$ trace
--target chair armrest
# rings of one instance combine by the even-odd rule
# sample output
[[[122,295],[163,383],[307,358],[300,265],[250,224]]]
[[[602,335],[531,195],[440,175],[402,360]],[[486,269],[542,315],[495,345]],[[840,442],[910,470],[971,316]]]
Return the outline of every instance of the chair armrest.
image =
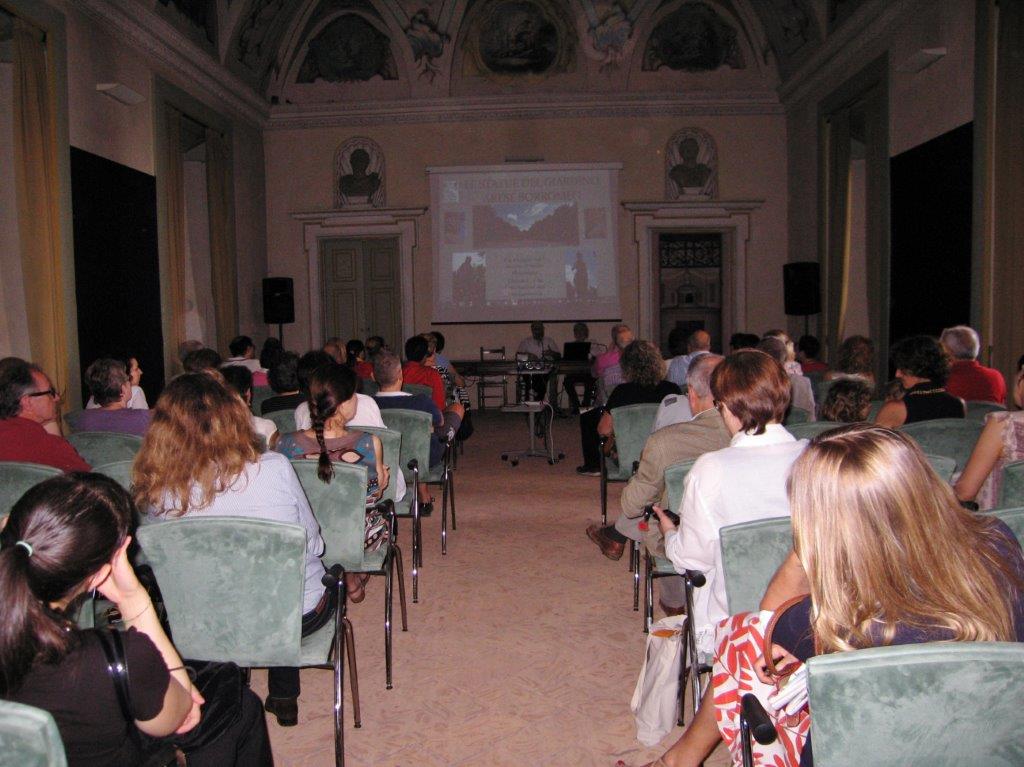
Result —
[[[741,717],[756,741],[764,746],[776,741],[777,735],[774,725],[760,702],[754,694],[748,693],[741,698]]]
[[[343,584],[345,571],[341,564],[335,564],[326,570],[327,571],[321,580],[323,585],[327,588],[336,588],[341,584]]]
[[[696,570],[686,570],[682,575],[688,586],[695,588],[703,587],[706,583],[706,577],[703,572]]]

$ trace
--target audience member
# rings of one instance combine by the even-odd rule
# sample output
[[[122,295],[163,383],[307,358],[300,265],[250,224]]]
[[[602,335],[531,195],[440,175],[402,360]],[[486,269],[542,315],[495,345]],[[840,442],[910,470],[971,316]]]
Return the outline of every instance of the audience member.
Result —
[[[367,359],[372,364],[377,353],[378,353],[382,350],[390,350],[382,337],[378,335],[367,337],[365,344]]]
[[[333,362],[337,364],[346,364],[347,359],[345,341],[339,337],[333,336],[327,339],[321,350],[330,356]]]
[[[283,345],[280,340],[271,336],[264,341],[259,357],[260,368],[268,371],[276,365],[285,351]]]
[[[729,445],[731,436],[714,404],[710,388],[710,376],[723,358],[711,353],[694,360],[687,373],[687,399],[695,415],[691,421],[671,425],[655,432],[649,437],[642,452],[638,468],[623,490],[620,501],[621,512],[614,525],[602,527],[594,523],[587,528],[587,535],[601,550],[604,555],[614,560],[620,558],[629,539],[646,542],[652,553],[665,556],[660,534],[646,536],[639,527],[646,505],[657,504],[667,508],[667,495],[664,477],[664,470],[676,463],[694,459],[705,453],[722,449]],[[662,606],[671,611],[683,606],[682,580],[670,584],[669,579],[659,578]]]
[[[403,378],[406,384],[417,384],[429,386],[432,393],[432,400],[439,410],[443,410],[446,402],[444,385],[440,375],[437,370],[427,365],[426,361],[429,356],[429,342],[422,336],[417,335],[408,339],[405,344],[405,354],[407,361],[403,368]]]
[[[812,385],[809,378],[800,373],[789,372],[794,369],[800,369],[797,363],[789,364],[789,351],[784,341],[778,336],[766,335],[758,344],[756,348],[770,355],[784,367],[790,380],[792,389],[791,397],[792,407],[804,410],[808,415],[809,421],[814,421],[816,410]]]
[[[306,396],[300,389],[299,381],[297,373],[299,361],[299,357],[293,352],[283,352],[276,363],[268,372],[268,382],[275,395],[264,400],[261,404],[261,414],[266,415],[272,412],[283,410],[292,410],[306,400]]]
[[[600,436],[614,437],[613,417],[610,411],[614,408],[633,404],[650,403],[659,403],[670,394],[681,394],[679,387],[665,379],[666,365],[657,347],[647,340],[635,340],[622,351],[621,366],[626,381],[615,387],[604,408],[588,411],[580,417],[581,439],[584,463],[576,469],[577,473],[592,476],[600,476]],[[606,447],[610,449],[612,445],[610,441]]]
[[[251,426],[250,413],[240,398],[226,387],[219,376],[191,372],[171,379],[156,403],[152,423],[134,463],[132,480],[135,498],[141,512],[156,518],[171,518],[194,514],[258,518],[303,525],[307,536],[302,632],[309,635],[332,619],[335,607],[334,590],[322,586],[325,570],[320,560],[324,547],[318,524],[288,458],[276,452],[264,452]],[[268,675],[269,696],[265,705],[283,727],[297,724],[297,698],[300,692],[298,668],[271,668]]]
[[[733,616],[719,638],[713,675],[714,683],[688,730],[657,764],[696,766],[714,750],[722,730],[734,759],[739,759],[739,701],[758,682],[776,684],[776,669],[785,674],[813,656],[876,646],[942,641],[1024,641],[1024,557],[1014,535],[1001,520],[962,509],[948,486],[934,471],[912,440],[897,432],[866,425],[844,427],[816,437],[793,466],[789,486],[795,552],[789,556],[801,577],[793,596],[804,596],[789,607],[775,594],[767,594],[761,607],[774,610],[781,607],[766,655],[761,655],[763,627],[756,615]],[[788,739],[763,756],[774,764],[813,764],[808,715],[798,711],[797,739]]]
[[[1006,463],[1024,459],[1024,410],[994,412],[987,414],[985,426],[967,464],[955,486],[956,495],[963,501],[976,501],[981,509],[989,509],[998,506],[1002,477],[1002,470]],[[1014,403],[1019,408],[1024,408],[1024,355],[1017,362],[1017,373],[1012,394]]]
[[[871,403],[871,389],[865,382],[852,379],[834,381],[830,386],[820,410],[821,420],[842,423],[853,423],[867,421],[870,413]]]
[[[229,344],[230,357],[222,363],[223,367],[234,365],[240,365],[248,368],[252,374],[262,370],[259,360],[256,357],[256,348],[254,343],[250,337],[242,335],[234,337]]]
[[[372,380],[373,376],[373,365],[366,360],[365,346],[362,341],[358,339],[350,339],[346,345],[346,364],[351,367],[359,378],[365,380]]]
[[[231,365],[221,369],[221,373],[228,387],[239,395],[251,412],[253,381],[252,375],[246,367],[239,365]],[[279,436],[275,422],[269,419],[254,415],[250,415],[252,427],[256,434],[263,439],[264,444],[272,450],[275,445]]]
[[[151,414],[150,409],[133,409],[128,406],[132,393],[132,384],[123,362],[110,358],[102,358],[93,362],[86,370],[84,380],[90,394],[90,401],[96,402],[97,408],[81,410],[75,419],[74,426],[77,431],[94,431],[124,433],[143,436],[149,426]]]
[[[896,401],[902,400],[905,394],[902,382],[898,379],[894,379],[882,384],[879,388],[879,398],[885,402]]]
[[[819,360],[821,345],[818,339],[811,335],[802,335],[797,343],[796,352],[796,359],[800,363],[803,375],[824,374],[829,370],[829,366]]]
[[[457,370],[448,356],[442,353],[446,345],[445,336],[439,331],[431,331],[427,334],[433,339],[433,353],[435,366],[440,372],[442,368],[446,368],[450,375],[455,388],[460,389],[465,387],[465,380]],[[468,395],[464,401],[461,397],[457,397],[464,405],[468,405]]]
[[[140,367],[138,360],[134,356],[124,358],[117,358],[126,368],[131,388],[131,393],[126,406],[129,409],[149,410],[149,405],[145,393],[139,384],[144,371]],[[86,404],[86,409],[93,409],[101,407],[91,395]]]
[[[595,358],[592,368],[592,375],[598,381],[596,404],[603,404],[615,387],[625,381],[620,361],[623,349],[635,340],[633,332],[626,324],[617,324],[611,328],[612,344],[607,351]]]
[[[589,370],[584,372],[570,373],[564,376],[563,385],[567,395],[571,412],[578,415],[581,407],[580,397],[576,389],[577,384],[583,386],[583,397],[582,404],[583,408],[589,408],[593,401],[596,380]],[[589,329],[585,322],[576,322],[573,327],[574,341],[578,343],[590,342],[590,351],[588,356],[592,364],[595,359],[599,345],[589,339]]]
[[[977,359],[980,352],[980,339],[977,332],[968,326],[962,325],[944,329],[939,340],[952,358],[951,368],[945,389],[953,396],[969,401],[977,401],[990,402],[1002,405],[1006,403],[1006,383],[1001,373],[997,370],[981,365]]]
[[[825,374],[825,380],[857,379],[867,382],[871,387],[875,386],[875,353],[873,341],[861,335],[855,335],[847,338],[841,343],[837,352],[836,364],[833,369]]]
[[[202,341],[192,339],[181,342],[178,346],[178,361],[183,364],[187,356],[193,352],[203,349],[205,346]]]
[[[183,360],[183,368],[186,373],[201,372],[205,370],[218,370],[222,365],[222,359],[218,353],[214,350],[209,348],[203,348],[189,352]]]
[[[122,765],[151,764],[146,757],[199,725],[202,710],[225,711],[228,727],[209,746],[186,752],[188,765],[258,767],[273,765],[265,721],[258,698],[244,685],[240,699],[213,698],[215,690],[196,691],[180,657],[164,631],[149,596],[136,577],[127,555],[135,510],[128,493],[112,480],[98,474],[75,473],[46,480],[32,488],[15,504],[0,535],[0,581],[4,629],[0,634],[0,697],[50,711],[56,722],[71,765]],[[74,620],[83,597],[93,589],[115,604],[127,629],[119,633],[130,674],[128,682],[134,723],[126,721],[107,667],[100,631],[79,629]],[[151,749],[130,734],[135,727],[150,738]]]
[[[687,353],[673,358],[670,362],[668,368],[667,380],[681,387],[685,385],[687,371],[692,361],[704,354],[710,353],[711,341],[710,335],[705,330],[696,330],[688,337],[686,347]]]
[[[445,403],[459,403],[463,409],[461,425],[457,430],[459,440],[468,439],[474,431],[469,410],[470,402],[468,393],[465,388],[465,381],[454,367],[449,358],[441,353],[445,345],[445,337],[438,331],[432,331],[425,334],[428,339],[428,358],[424,359],[424,363],[435,368],[441,377],[445,388]]]
[[[760,340],[758,336],[748,333],[739,332],[731,335],[729,343],[731,353],[742,349],[755,348]]]
[[[27,462],[43,464],[65,471],[89,471],[90,467],[66,439],[47,430],[47,425],[59,431],[58,417],[60,396],[46,375],[39,367],[18,358],[6,358],[0,369],[0,461]]]
[[[892,362],[896,369],[895,375],[901,382],[905,391],[903,400],[885,402],[875,418],[875,424],[896,429],[906,423],[945,418],[965,418],[965,406],[963,400],[949,394],[944,387],[949,374],[950,360],[942,346],[935,338],[922,335],[905,339],[896,344],[891,351]]]
[[[780,329],[771,329],[764,334],[763,338],[774,338],[783,342],[786,352],[786,360],[783,365],[787,373],[791,375],[803,375],[802,368],[796,358],[796,351],[792,340],[786,332]]]
[[[789,377],[777,359],[757,350],[745,350],[728,356],[711,373],[710,390],[732,439],[729,447],[702,455],[687,475],[678,528],[656,507],[665,541],[666,554],[680,573],[690,568],[706,574],[707,584],[696,592],[693,617],[700,653],[711,653],[715,624],[728,615],[718,531],[723,526],[790,514],[785,485],[790,467],[807,443],[796,440],[781,424],[789,406],[791,389]]]

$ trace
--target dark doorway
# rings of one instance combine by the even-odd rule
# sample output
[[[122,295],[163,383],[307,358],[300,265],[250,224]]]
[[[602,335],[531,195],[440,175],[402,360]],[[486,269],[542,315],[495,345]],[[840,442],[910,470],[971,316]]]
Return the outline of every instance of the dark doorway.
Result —
[[[79,353],[83,372],[94,359],[107,355],[136,357],[144,372],[141,384],[152,407],[162,387],[164,379],[163,346],[157,236],[155,177],[73,147],[71,151],[72,202]],[[83,386],[83,403],[88,395]]]
[[[972,122],[891,158],[892,211],[890,342],[915,334],[938,335],[944,327],[969,323],[971,280],[972,158]]]

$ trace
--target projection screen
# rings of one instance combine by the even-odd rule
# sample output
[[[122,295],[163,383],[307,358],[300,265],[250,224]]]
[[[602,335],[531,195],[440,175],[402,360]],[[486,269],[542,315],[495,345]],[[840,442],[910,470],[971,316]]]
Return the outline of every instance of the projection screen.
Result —
[[[540,320],[553,321],[604,320],[620,318],[617,265],[617,179],[621,164],[582,164],[558,165],[530,163],[493,166],[428,168],[431,195],[434,265],[433,320],[434,324]]]

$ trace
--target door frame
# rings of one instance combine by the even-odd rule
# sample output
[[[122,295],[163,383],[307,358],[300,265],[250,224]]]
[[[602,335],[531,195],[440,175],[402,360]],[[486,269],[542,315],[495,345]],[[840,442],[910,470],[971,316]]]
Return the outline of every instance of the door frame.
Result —
[[[418,243],[417,221],[428,209],[422,208],[385,209],[369,211],[327,211],[291,214],[293,218],[303,222],[303,241],[307,258],[309,339],[311,348],[320,348],[323,344],[323,316],[320,273],[321,241],[343,239],[374,239],[393,238],[397,240],[399,254],[401,326],[404,339],[413,336],[415,324],[415,295],[413,287],[413,262]],[[393,344],[398,340],[389,339]]]

